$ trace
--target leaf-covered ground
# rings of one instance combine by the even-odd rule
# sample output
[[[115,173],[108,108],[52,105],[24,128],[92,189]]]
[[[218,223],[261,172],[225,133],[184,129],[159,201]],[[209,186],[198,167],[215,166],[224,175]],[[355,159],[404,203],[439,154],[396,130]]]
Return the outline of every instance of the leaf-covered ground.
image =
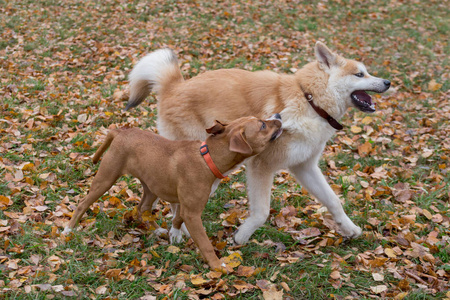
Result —
[[[0,156],[0,299],[58,299],[62,298],[103,299],[248,299],[435,299],[450,298],[450,215],[449,211],[450,155],[449,44],[448,1],[223,1],[55,1],[0,0]],[[271,214],[264,227],[258,230],[247,245],[234,248],[227,240],[247,216],[247,197],[245,191],[245,172],[239,172],[222,184],[203,214],[204,224],[219,255],[228,259],[234,271],[226,275],[210,271],[191,240],[179,245],[170,245],[166,237],[156,238],[147,224],[138,222],[133,209],[139,201],[141,187],[136,179],[124,177],[87,212],[78,231],[68,236],[59,233],[78,202],[86,193],[97,168],[90,159],[109,128],[128,125],[155,130],[155,97],[130,112],[122,113],[128,73],[139,58],[150,51],[168,46],[178,53],[183,74],[188,78],[211,69],[236,67],[251,70],[267,69],[290,74],[313,58],[313,46],[316,40],[323,41],[331,48],[348,57],[362,60],[373,74],[393,81],[391,91],[376,98],[378,111],[370,116],[352,109],[341,122],[346,126],[328,143],[321,165],[333,188],[343,199],[347,213],[365,231],[361,238],[345,242],[336,231],[329,214],[286,172],[279,172],[274,181]],[[162,202],[153,213],[163,227],[170,226],[170,208]]]

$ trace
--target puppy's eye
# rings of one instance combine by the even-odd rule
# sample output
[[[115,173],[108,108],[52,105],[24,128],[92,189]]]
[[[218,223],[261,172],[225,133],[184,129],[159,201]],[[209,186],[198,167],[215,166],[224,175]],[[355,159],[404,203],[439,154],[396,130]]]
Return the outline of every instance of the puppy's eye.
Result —
[[[266,123],[264,122],[263,121],[260,129],[262,130],[266,129]]]
[[[354,75],[361,78],[365,76],[364,75],[362,72],[361,72],[354,74]]]

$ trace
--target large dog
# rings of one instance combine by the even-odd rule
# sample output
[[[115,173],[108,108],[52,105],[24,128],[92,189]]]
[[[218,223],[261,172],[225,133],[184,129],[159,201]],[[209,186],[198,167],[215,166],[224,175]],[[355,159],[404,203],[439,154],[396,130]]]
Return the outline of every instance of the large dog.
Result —
[[[289,169],[298,181],[327,208],[340,228],[341,234],[346,237],[353,238],[357,237],[363,232],[349,218],[344,211],[340,201],[327,182],[318,166],[319,159],[328,139],[342,126],[337,121],[342,117],[348,108],[353,107],[365,112],[375,112],[375,105],[367,91],[382,93],[389,89],[390,81],[372,76],[361,62],[347,59],[331,51],[322,42],[317,42],[315,46],[316,61],[307,64],[294,74],[290,75],[264,71],[253,72],[236,69],[226,69],[209,71],[185,81],[180,71],[175,53],[168,49],[161,49],[147,55],[138,62],[130,74],[130,97],[126,109],[134,107],[143,101],[152,90],[159,96],[157,125],[160,134],[169,139],[204,139],[206,135],[204,129],[211,125],[217,119],[229,122],[243,116],[253,115],[263,119],[278,112],[282,116],[284,133],[262,153],[246,162],[248,192],[250,215],[240,227],[234,236],[235,243],[241,244],[246,243],[257,228],[263,225],[269,215],[271,190],[274,173],[281,169]]]

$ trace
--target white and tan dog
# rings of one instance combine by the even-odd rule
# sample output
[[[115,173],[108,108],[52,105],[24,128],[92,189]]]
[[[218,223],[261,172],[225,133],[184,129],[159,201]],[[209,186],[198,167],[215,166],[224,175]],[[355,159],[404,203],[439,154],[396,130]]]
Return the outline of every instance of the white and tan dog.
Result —
[[[318,166],[318,162],[326,143],[341,126],[338,121],[351,106],[365,112],[375,112],[375,106],[370,95],[366,91],[381,93],[389,89],[391,81],[371,76],[362,63],[342,57],[331,51],[322,42],[317,42],[315,46],[316,61],[309,63],[292,75],[279,74],[269,71],[261,71],[253,72],[235,69],[225,69],[207,72],[185,81],[180,71],[175,53],[168,49],[163,49],[150,53],[139,61],[130,74],[130,98],[126,110],[134,107],[143,101],[152,90],[158,95],[158,130],[164,137],[175,140],[186,139],[204,139],[206,135],[204,129],[216,119],[229,122],[243,116],[253,115],[262,118],[279,113],[283,120],[284,134],[260,154],[247,161],[247,184],[250,212],[249,216],[235,234],[234,239],[237,244],[246,243],[257,228],[263,225],[269,215],[271,190],[274,173],[281,169],[289,169],[300,183],[327,208],[338,225],[343,236],[351,238],[357,237],[363,232],[349,218],[344,211],[340,201],[327,182]]]

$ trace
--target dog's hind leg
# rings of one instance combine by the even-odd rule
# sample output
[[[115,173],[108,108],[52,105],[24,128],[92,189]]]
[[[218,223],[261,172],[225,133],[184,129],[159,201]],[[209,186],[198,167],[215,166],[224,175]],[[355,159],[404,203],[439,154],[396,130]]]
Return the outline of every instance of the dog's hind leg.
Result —
[[[108,158],[112,159],[111,155],[107,154],[104,159],[93,181],[90,189],[87,196],[83,199],[81,201],[74,212],[71,219],[68,224],[65,228],[63,233],[66,234],[70,232],[76,225],[90,206],[111,187],[122,174],[119,168],[110,162],[108,164]]]
[[[147,211],[151,211],[157,197],[148,187],[143,181],[141,181],[143,188],[143,196],[140,203],[139,204],[137,209],[138,213],[138,218],[140,219],[142,218],[142,214]],[[155,228],[155,234],[159,236],[163,234],[167,234],[167,229],[161,228],[160,227],[154,220],[150,220],[152,221],[149,221],[150,225]]]
[[[265,222],[270,212],[271,190],[274,176],[274,172],[261,168],[261,161],[256,161],[256,159],[251,159],[247,165],[247,169],[246,173],[247,179],[247,188],[248,194],[250,215],[240,227],[233,237],[236,244],[245,244],[256,229],[262,226]]]
[[[179,215],[180,211],[180,204],[178,203],[172,203],[171,206],[171,210],[173,214],[172,225],[172,227],[174,226],[173,224],[175,224],[175,219],[178,213]],[[181,229],[182,233],[188,238],[190,238],[190,234],[184,223],[182,223],[180,228],[179,226],[178,229]],[[173,229],[169,230],[172,231],[172,230]]]
[[[183,241],[182,233],[186,230],[188,238],[189,237],[190,237],[189,233],[181,217],[181,205],[177,204],[179,205],[172,205],[172,211],[174,214],[174,216],[172,220],[172,226],[169,232],[169,236],[171,244],[175,243],[179,243]],[[184,231],[183,229],[184,226]]]
[[[343,236],[351,238],[355,238],[362,234],[362,230],[352,222],[343,209],[340,200],[336,195],[327,182],[320,169],[317,164],[317,160],[310,160],[300,165],[289,168],[294,174],[296,178],[303,186],[307,190],[314,196],[316,197],[318,201],[325,205],[342,231]]]

